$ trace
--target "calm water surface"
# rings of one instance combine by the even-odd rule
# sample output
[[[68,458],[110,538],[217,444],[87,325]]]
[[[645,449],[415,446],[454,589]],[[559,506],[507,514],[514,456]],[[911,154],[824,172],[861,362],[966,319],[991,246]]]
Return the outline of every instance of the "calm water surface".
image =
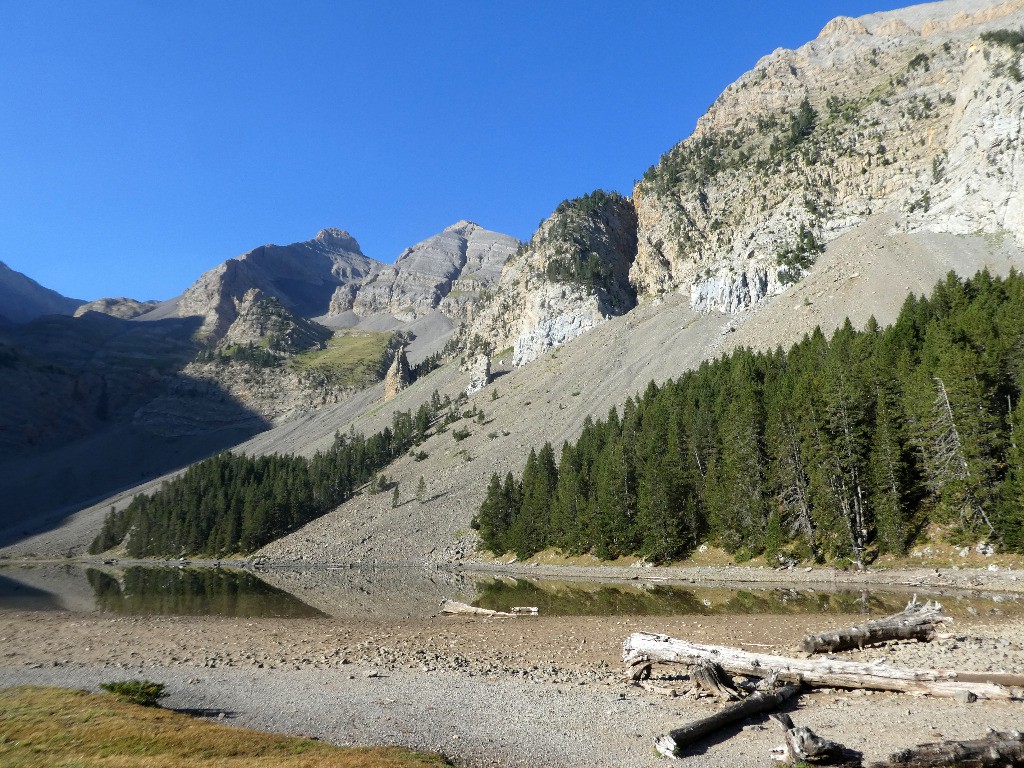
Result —
[[[256,573],[231,568],[44,565],[0,568],[0,611],[43,610],[142,616],[196,616],[387,619],[420,618],[436,615],[441,599],[451,598],[494,610],[507,610],[514,606],[536,606],[542,616],[590,616],[776,614],[842,614],[885,615],[901,610],[912,594],[899,592],[771,587],[738,589],[720,586],[683,586],[646,582],[594,582],[498,577],[424,568],[376,568],[272,569]],[[1019,596],[949,591],[917,594],[919,599],[938,599],[952,616],[1024,616],[1024,601]]]

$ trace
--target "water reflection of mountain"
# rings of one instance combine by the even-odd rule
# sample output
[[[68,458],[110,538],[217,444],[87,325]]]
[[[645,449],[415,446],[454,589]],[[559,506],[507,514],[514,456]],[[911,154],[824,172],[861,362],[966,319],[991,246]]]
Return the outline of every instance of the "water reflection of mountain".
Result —
[[[3,581],[0,585],[0,607],[5,609],[28,610],[60,610],[76,612],[88,612],[94,610],[95,601],[93,592],[85,578],[81,568],[70,564],[41,564],[21,567],[6,567],[2,569]]]
[[[644,584],[613,584],[503,578],[496,578],[478,583],[474,606],[508,611],[512,606],[537,606],[541,615],[561,616],[641,615],[838,614],[891,614],[903,609],[911,597],[908,593],[849,590],[742,589]],[[1022,609],[1018,600],[996,596],[967,597],[961,594],[918,595],[920,599],[938,598],[952,615],[995,611],[1019,613]]]
[[[196,568],[175,569],[171,568],[128,567],[116,574],[97,569],[87,569],[86,576],[96,596],[97,610],[128,615],[208,615],[238,617],[268,617],[299,618],[324,616],[321,612],[307,605],[294,596],[272,586],[247,572],[224,569]]]
[[[37,588],[20,580],[8,578],[0,575],[0,607],[10,610],[58,610],[62,608],[58,597],[45,590]]]
[[[326,613],[338,618],[380,619],[422,618],[437,615],[441,601],[447,598],[469,600],[477,591],[477,581],[482,577],[430,567],[361,566],[353,567],[300,570],[274,568],[260,572],[261,578]]]

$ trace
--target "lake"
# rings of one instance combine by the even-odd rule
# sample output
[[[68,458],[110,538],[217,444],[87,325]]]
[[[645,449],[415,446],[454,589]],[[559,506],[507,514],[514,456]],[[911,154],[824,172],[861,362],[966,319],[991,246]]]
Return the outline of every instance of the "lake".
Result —
[[[538,607],[541,616],[733,615],[746,614],[839,614],[888,615],[904,608],[912,592],[845,589],[681,585],[649,581],[577,581],[498,576],[432,567],[361,567],[273,568],[257,571],[229,568],[100,565],[94,566],[41,564],[37,566],[0,568],[0,611],[58,611],[143,616],[211,616],[301,618],[331,617],[376,620],[425,618],[437,614],[440,602],[447,597],[498,611],[517,606]],[[918,600],[938,599],[951,616],[1024,616],[1024,600],[1020,596],[953,590],[918,592]]]

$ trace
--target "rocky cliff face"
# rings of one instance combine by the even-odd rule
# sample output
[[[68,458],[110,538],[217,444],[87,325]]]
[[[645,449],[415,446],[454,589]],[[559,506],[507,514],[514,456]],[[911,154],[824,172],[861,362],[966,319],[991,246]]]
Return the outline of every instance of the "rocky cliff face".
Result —
[[[598,191],[586,196],[562,203],[533,236],[506,264],[493,297],[475,320],[462,330],[462,345],[471,358],[482,348],[497,350],[513,346],[513,363],[519,366],[603,323],[610,317],[623,314],[636,305],[636,295],[627,277],[636,252],[636,217],[631,201],[617,194]]]
[[[203,318],[201,334],[214,339],[220,339],[237,317],[238,304],[250,290],[256,289],[279,300],[282,305],[298,316],[313,317],[327,313],[338,290],[360,283],[379,269],[379,263],[363,255],[355,239],[344,230],[324,229],[312,240],[284,246],[270,245],[262,246],[230,260],[203,274],[175,303],[174,310],[179,317],[199,316]]]
[[[481,291],[496,283],[504,264],[517,248],[518,242],[515,238],[486,230],[473,222],[461,221],[402,252],[393,266],[383,267],[356,290],[345,293],[345,298],[339,297],[333,309],[337,311],[351,308],[360,316],[386,314],[408,323],[438,308],[448,317],[457,320],[465,318],[479,297]]]
[[[890,213],[900,228],[957,233],[1007,233],[1024,242],[1024,202],[1017,191],[1024,176],[1020,146],[1024,97],[1022,67],[1024,4],[1020,0],[996,5],[968,0],[952,0],[854,19],[840,18],[829,22],[817,39],[793,51],[779,49],[726,89],[699,123],[692,136],[666,153],[635,188],[634,197],[639,225],[638,256],[629,276],[641,294],[683,291],[697,310],[736,312],[782,290],[805,274],[826,243],[858,226],[872,213]]]

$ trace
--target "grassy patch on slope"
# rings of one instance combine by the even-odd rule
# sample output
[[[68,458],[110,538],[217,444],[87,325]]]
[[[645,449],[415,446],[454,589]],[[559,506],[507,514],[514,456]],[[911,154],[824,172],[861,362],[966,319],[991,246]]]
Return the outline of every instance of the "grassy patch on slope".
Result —
[[[369,386],[382,378],[385,357],[392,337],[391,332],[346,331],[337,332],[328,342],[326,349],[309,351],[296,356],[292,363],[299,371],[322,374],[332,384],[360,388]]]
[[[164,709],[136,706],[110,696],[57,688],[22,687],[0,690],[0,764],[10,768],[50,768],[54,766],[81,768],[196,768],[432,768],[450,765],[442,757],[395,748],[339,748],[309,739],[280,736],[209,722]]]

